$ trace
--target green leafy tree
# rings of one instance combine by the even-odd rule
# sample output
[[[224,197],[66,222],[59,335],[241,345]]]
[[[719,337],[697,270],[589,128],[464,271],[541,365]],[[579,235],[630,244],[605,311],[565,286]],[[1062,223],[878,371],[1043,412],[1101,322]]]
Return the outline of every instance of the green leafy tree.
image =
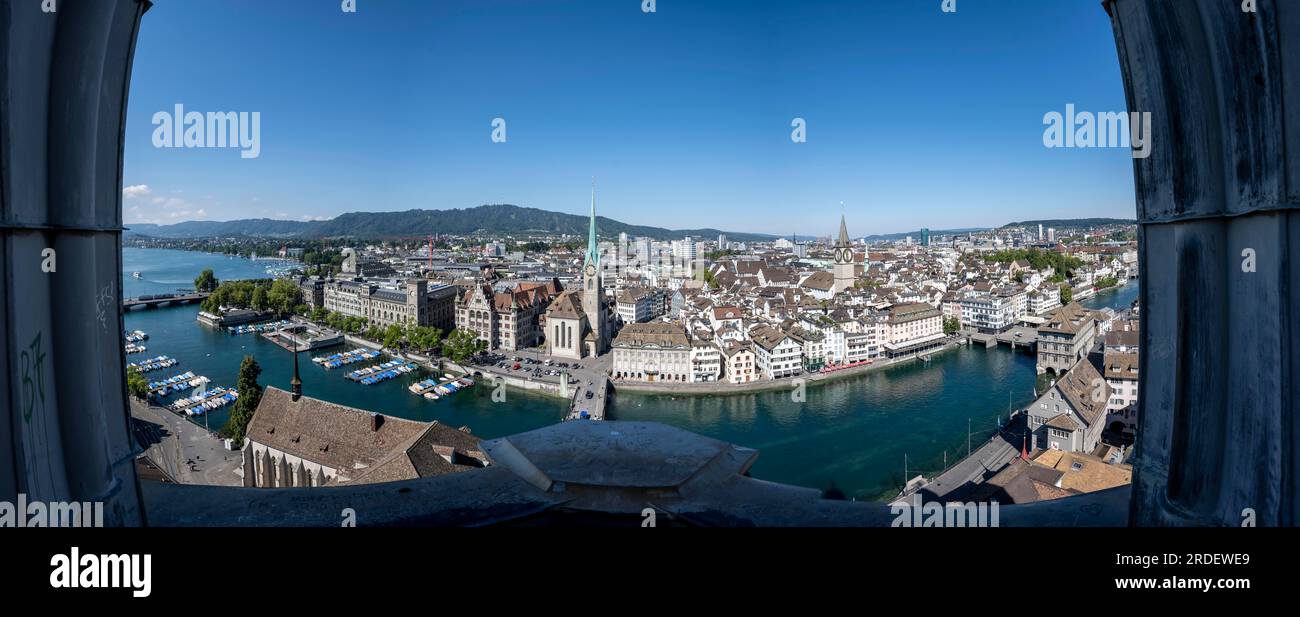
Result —
[[[443,330],[433,327],[415,327],[408,336],[408,340],[415,348],[426,351],[430,351],[437,348],[443,336]]]
[[[395,324],[390,324],[383,332],[382,341],[384,346],[391,349],[396,347],[403,339],[404,335],[404,330],[402,326]]]
[[[1060,287],[1060,301],[1062,305],[1067,305],[1073,301],[1073,297],[1072,289],[1069,284],[1062,284]]]
[[[196,291],[204,292],[208,292],[216,290],[218,286],[218,281],[215,277],[214,273],[212,269],[204,269],[201,273],[195,280],[195,287]]]
[[[482,348],[483,344],[474,332],[456,328],[446,339],[441,346],[443,354],[458,364],[463,363],[471,356]]]
[[[129,395],[142,399],[146,399],[148,392],[148,388],[147,381],[137,368],[132,367],[127,369],[126,374]]]
[[[262,390],[257,381],[262,371],[256,360],[251,356],[245,356],[241,364],[236,387],[239,396],[234,405],[227,421],[221,431],[221,435],[231,439],[238,445],[242,445],[246,434],[247,427],[254,414],[262,396]]]
[[[259,311],[266,310],[271,307],[270,306],[266,289],[261,287],[254,288],[251,298],[251,307]]]
[[[266,295],[269,303],[269,308],[276,310],[281,315],[287,315],[293,312],[295,307],[302,303],[302,291],[298,286],[288,279],[277,279],[271,285]]]
[[[944,333],[950,335],[959,331],[961,327],[960,321],[955,317],[949,317],[944,319],[943,323]]]

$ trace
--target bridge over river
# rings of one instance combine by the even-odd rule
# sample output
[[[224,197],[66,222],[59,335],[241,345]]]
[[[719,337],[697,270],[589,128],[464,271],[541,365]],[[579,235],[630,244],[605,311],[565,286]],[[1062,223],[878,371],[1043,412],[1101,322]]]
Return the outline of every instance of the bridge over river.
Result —
[[[569,413],[565,420],[583,419],[582,412],[587,412],[587,419],[596,420],[605,420],[605,410],[607,405],[610,386],[608,376],[602,373],[597,375],[591,382],[589,387],[586,382],[577,382]],[[592,393],[591,399],[586,396],[588,392]]]
[[[192,293],[175,295],[167,294],[159,296],[143,296],[136,298],[125,298],[123,301],[123,309],[128,311],[138,307],[142,307],[149,308],[169,304],[175,305],[180,304],[188,304],[194,302],[201,302],[209,296],[211,292],[194,292]]]
[[[987,347],[993,347],[999,344],[1006,344],[1014,347],[1024,347],[1035,350],[1038,338],[1036,329],[1024,326],[1017,326],[997,334],[972,333],[967,336],[971,341],[983,344]]]

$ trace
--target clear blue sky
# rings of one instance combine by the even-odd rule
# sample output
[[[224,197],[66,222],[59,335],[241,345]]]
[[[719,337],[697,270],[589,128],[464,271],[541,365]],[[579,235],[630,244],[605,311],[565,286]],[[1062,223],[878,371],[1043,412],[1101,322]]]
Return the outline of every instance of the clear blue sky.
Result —
[[[1132,161],[1126,150],[1044,149],[1042,116],[1072,103],[1084,111],[1126,110],[1111,27],[1099,2],[1088,0],[958,0],[958,13],[942,14],[939,0],[658,0],[656,14],[643,14],[638,0],[359,0],[356,14],[340,12],[338,0],[158,0],[143,20],[135,59],[127,132],[124,205],[126,222],[332,217],[345,212],[456,208],[501,202],[571,213],[586,213],[591,176],[598,177],[600,214],[627,222],[674,228],[706,227],[777,234],[830,235],[845,212],[852,235],[999,225],[1013,220],[1102,216],[1133,217]],[[152,116],[179,103],[189,111],[260,111],[261,156],[242,160],[237,150],[154,149]],[[799,116],[808,122],[808,143],[791,143],[791,120]],[[490,142],[494,117],[507,121],[508,143]]]

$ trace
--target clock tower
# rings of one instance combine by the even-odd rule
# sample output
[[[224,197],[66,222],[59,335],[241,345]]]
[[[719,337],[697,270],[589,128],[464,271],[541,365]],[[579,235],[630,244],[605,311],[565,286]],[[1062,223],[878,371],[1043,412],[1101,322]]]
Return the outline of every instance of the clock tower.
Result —
[[[834,281],[833,286],[833,293],[837,294],[853,287],[856,281],[853,249],[848,236],[845,219],[842,215],[838,239],[833,248],[834,265],[833,270]]]
[[[588,244],[582,272],[583,288],[582,307],[588,322],[589,333],[580,344],[587,348],[589,339],[593,343],[587,352],[594,356],[604,352],[608,344],[606,328],[606,306],[601,279],[599,250],[597,242],[595,206],[595,187],[593,182]]]

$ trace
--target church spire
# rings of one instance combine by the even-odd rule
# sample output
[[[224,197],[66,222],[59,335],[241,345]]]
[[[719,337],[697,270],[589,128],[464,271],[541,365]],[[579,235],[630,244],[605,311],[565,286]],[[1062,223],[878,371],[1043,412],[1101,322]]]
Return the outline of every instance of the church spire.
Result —
[[[595,180],[593,176],[592,183],[591,210],[590,214],[588,246],[586,254],[586,263],[596,265],[598,268],[599,256],[597,242],[595,204]]]
[[[291,381],[292,400],[297,401],[302,397],[302,382],[299,375],[297,341],[296,337],[291,332],[291,337],[293,341],[293,375]]]
[[[850,242],[848,234],[844,215],[842,213],[838,242],[838,246],[844,247],[850,245]]]

